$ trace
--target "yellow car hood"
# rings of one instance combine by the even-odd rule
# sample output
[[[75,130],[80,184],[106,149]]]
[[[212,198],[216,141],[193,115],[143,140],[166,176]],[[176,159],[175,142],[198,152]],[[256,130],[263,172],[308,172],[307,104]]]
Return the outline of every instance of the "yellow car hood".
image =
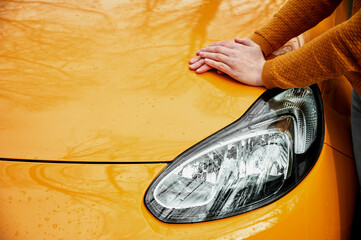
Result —
[[[196,50],[214,41],[249,36],[253,30],[262,25],[272,16],[272,11],[265,11],[265,4],[257,1],[243,5],[237,1],[144,1],[101,1],[97,2],[67,1],[54,3],[42,2],[1,2],[2,13],[0,21],[0,69],[1,73],[0,102],[0,157],[20,159],[121,162],[168,161],[196,143],[240,117],[265,89],[246,86],[214,72],[198,75],[188,69],[188,60],[195,55]],[[277,10],[281,5],[271,2],[271,10]]]

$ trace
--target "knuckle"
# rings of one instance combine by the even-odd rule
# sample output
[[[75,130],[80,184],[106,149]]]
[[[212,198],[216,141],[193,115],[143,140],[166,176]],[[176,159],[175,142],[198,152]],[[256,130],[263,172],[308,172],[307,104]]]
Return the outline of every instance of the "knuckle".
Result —
[[[227,71],[226,70],[226,68],[224,64],[220,64],[219,66],[219,70],[221,70],[223,72]]]
[[[239,58],[243,56],[245,54],[245,50],[247,50],[241,47],[240,47],[238,48],[234,51],[234,56]]]
[[[211,61],[211,65],[212,63],[211,67],[216,68],[220,67],[219,66],[219,64],[217,62],[213,61]]]

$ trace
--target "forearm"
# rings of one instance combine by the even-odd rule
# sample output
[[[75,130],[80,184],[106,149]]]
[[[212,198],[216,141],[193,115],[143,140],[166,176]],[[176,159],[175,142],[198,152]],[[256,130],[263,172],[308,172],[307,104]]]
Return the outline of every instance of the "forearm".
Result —
[[[265,63],[262,75],[263,82],[267,88],[279,87],[281,88],[302,87],[307,86],[320,81],[346,74],[348,72],[361,72],[361,12],[359,11],[349,20],[333,28],[310,42],[299,49],[276,58]]]
[[[256,31],[250,38],[260,46],[266,56],[284,45],[287,41],[313,27],[332,13],[342,0],[289,0],[274,16],[268,24]]]

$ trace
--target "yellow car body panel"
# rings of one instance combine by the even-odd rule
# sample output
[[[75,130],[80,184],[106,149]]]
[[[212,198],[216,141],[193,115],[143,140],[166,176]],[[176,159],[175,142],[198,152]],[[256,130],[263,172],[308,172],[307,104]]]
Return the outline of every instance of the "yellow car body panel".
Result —
[[[1,2],[2,15],[0,29],[2,33],[0,53],[1,93],[0,109],[4,114],[0,118],[0,158],[89,161],[169,161],[189,147],[240,117],[264,90],[239,84],[227,77],[212,74],[197,75],[188,70],[188,59],[194,56],[196,50],[214,41],[248,35],[267,22],[285,1],[237,1],[229,2],[215,1],[177,2],[161,1],[153,3],[144,0],[136,3],[126,1],[89,3],[70,1],[60,3],[5,1]],[[344,17],[346,1],[335,14],[304,35],[306,42],[323,32]]]
[[[198,49],[214,41],[247,36],[266,23],[285,1],[218,1],[113,1],[61,1],[57,2],[29,1],[2,1],[0,21],[0,69],[1,73],[0,130],[0,239],[194,239],[348,239],[351,226],[357,185],[350,140],[349,108],[351,88],[346,80],[332,80],[319,84],[324,102],[325,120],[325,140],[322,152],[315,166],[302,182],[288,194],[267,206],[230,218],[195,224],[164,224],[149,213],[143,202],[145,192],[152,181],[174,157],[211,134],[239,118],[266,89],[246,86],[214,72],[198,75],[188,69],[188,61]],[[333,15],[302,36],[306,42],[328,29],[346,17],[347,1]]]
[[[242,2],[202,1],[160,1],[154,2],[143,0],[136,3],[129,1],[101,1],[96,3],[80,1],[68,1],[60,3],[6,1],[0,2],[2,10],[0,30],[2,34],[0,60],[2,85],[0,109],[3,113],[1,117],[0,156],[4,158],[54,160],[99,161],[169,161],[189,147],[240,117],[265,89],[246,87],[228,78],[207,74],[199,76],[188,70],[188,61],[200,47],[222,37],[230,39],[238,35],[247,35],[271,17],[261,11],[258,18],[232,13],[235,6],[242,8]],[[236,33],[219,27],[227,16],[228,29],[240,29]],[[270,3],[269,7],[275,11],[281,4]],[[254,22],[250,26],[244,29],[245,20]],[[236,15],[242,16],[236,21],[229,21]],[[261,3],[252,3],[257,7]],[[217,16],[217,9],[222,9]],[[248,12],[247,8],[239,11]]]

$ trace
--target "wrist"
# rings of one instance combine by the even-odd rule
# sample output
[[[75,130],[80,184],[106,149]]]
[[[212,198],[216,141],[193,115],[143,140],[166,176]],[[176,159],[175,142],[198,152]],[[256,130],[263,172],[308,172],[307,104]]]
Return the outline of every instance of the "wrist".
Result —
[[[263,79],[263,74],[264,66],[266,62],[267,61],[263,60],[260,65],[259,76],[258,80],[258,84],[256,85],[261,86],[265,86]]]

